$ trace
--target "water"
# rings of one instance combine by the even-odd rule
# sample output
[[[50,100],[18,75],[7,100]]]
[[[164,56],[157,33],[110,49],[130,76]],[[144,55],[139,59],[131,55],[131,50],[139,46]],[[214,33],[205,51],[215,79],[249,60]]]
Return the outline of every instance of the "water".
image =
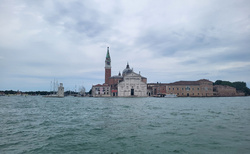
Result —
[[[206,98],[77,98],[73,97],[57,98],[47,98],[39,96],[10,96],[12,97],[2,96],[0,100],[0,153],[95,153],[120,154],[127,153],[250,153],[250,97]]]

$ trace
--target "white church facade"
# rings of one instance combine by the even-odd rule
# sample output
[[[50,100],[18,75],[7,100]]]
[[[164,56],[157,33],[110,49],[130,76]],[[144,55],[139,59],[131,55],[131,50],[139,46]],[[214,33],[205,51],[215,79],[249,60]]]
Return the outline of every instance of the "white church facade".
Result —
[[[123,77],[123,81],[118,84],[118,96],[123,97],[135,96],[140,97],[146,97],[147,95],[147,84],[144,82],[142,82],[142,78],[141,75],[136,73],[132,71],[131,73],[127,74]]]

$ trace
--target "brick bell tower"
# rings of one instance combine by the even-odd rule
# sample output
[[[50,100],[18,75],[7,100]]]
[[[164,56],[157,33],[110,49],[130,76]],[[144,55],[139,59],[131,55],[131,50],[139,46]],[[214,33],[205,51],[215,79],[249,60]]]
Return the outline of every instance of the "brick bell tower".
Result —
[[[109,47],[107,47],[107,51],[105,63],[105,84],[108,84],[109,80],[109,77],[111,77],[111,60],[109,52]]]

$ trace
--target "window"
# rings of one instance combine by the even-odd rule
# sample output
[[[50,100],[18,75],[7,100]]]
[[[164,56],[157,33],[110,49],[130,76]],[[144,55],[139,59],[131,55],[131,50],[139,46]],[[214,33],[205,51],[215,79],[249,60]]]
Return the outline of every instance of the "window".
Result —
[[[181,89],[184,90],[184,88]]]
[[[174,88],[173,89],[174,91]]]
[[[190,87],[188,86],[186,86],[186,91],[189,91],[190,89]]]
[[[179,90],[179,88],[176,89]]]
[[[199,90],[199,88],[196,89]]]
[[[194,88],[191,89],[194,90]]]
[[[171,90],[171,88],[168,89]]]

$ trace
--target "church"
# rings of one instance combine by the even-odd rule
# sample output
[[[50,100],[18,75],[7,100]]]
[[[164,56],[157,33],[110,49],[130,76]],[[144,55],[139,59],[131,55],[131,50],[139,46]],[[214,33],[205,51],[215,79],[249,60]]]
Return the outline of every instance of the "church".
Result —
[[[105,83],[103,84],[92,85],[92,96],[95,97],[109,97],[113,96],[124,97],[146,97],[147,95],[147,78],[144,77],[139,74],[134,72],[130,67],[128,63],[127,63],[126,67],[123,71],[121,75],[120,71],[119,74],[114,76],[111,76],[111,59],[109,51],[109,47],[107,47],[107,52],[105,62]]]

